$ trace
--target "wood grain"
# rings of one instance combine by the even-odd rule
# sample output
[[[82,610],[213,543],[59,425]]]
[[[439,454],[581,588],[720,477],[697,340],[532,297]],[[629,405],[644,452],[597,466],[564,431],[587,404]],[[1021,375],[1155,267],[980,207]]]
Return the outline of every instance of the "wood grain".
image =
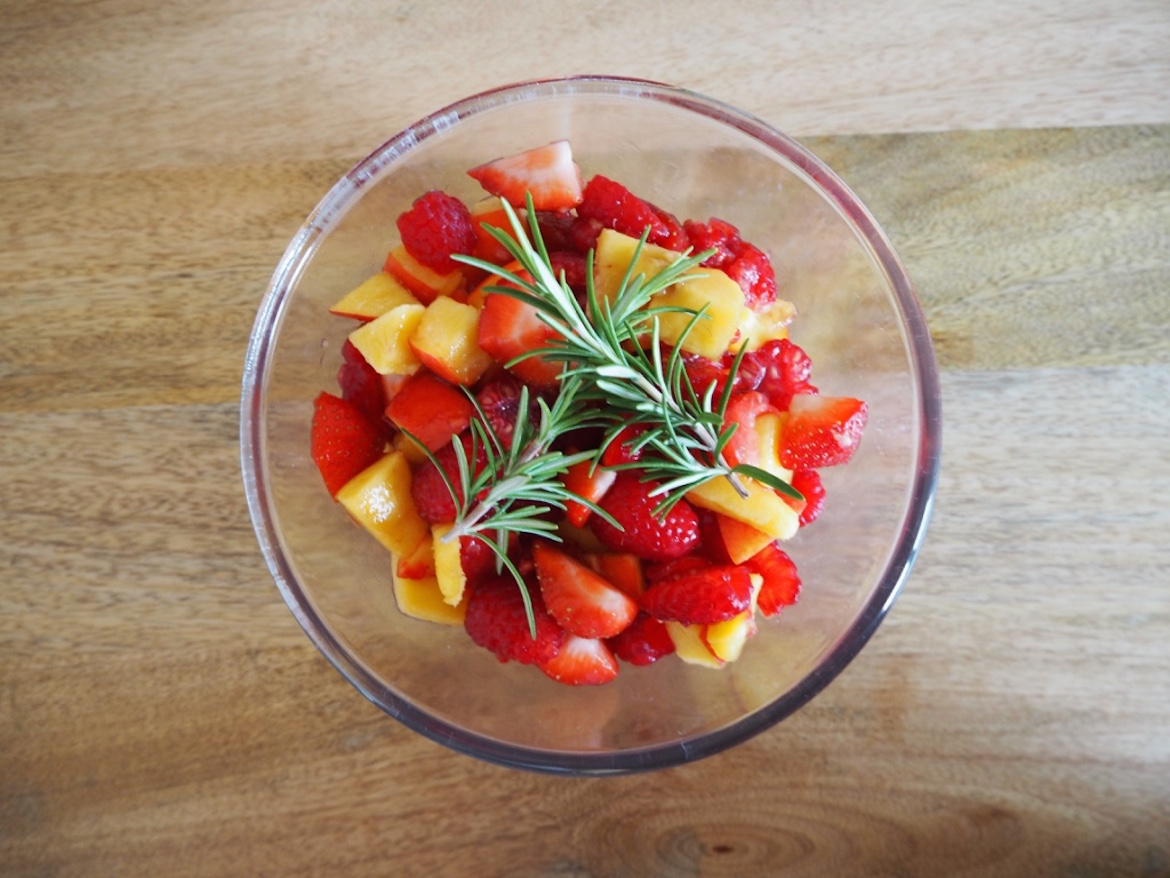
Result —
[[[567,779],[510,771],[455,754],[389,720],[342,680],[304,636],[274,588],[249,525],[239,472],[237,399],[246,341],[260,296],[289,237],[336,176],[399,126],[482,83],[483,70],[417,50],[441,41],[459,61],[514,37],[537,5],[468,6],[463,28],[445,4],[6,2],[0,15],[0,839],[0,876],[272,875],[683,876],[1170,876],[1170,505],[1170,62],[1166,4],[739,4],[711,23],[707,4],[645,2],[641,18],[616,3],[568,3],[545,23],[546,47],[500,55],[492,79],[601,69],[676,81],[740,104],[798,135],[848,181],[886,229],[916,282],[943,366],[944,458],[933,523],[913,577],[880,631],[847,671],[797,715],[741,747],[667,772],[606,779]]]

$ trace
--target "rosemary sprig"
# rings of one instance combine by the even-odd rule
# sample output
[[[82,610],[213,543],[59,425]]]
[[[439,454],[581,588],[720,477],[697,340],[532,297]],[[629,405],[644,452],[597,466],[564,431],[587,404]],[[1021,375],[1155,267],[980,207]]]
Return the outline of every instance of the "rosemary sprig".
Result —
[[[735,359],[723,393],[715,400],[713,383],[702,396],[696,392],[685,370],[681,354],[684,338],[705,315],[705,310],[651,307],[652,300],[705,260],[710,253],[685,254],[649,277],[633,271],[647,236],[644,232],[614,298],[599,299],[593,281],[592,252],[587,259],[585,306],[580,304],[563,277],[555,276],[529,196],[527,204],[531,240],[511,205],[503,204],[515,236],[494,228],[487,228],[532,279],[467,256],[455,259],[499,275],[508,284],[491,287],[489,291],[509,295],[532,306],[557,334],[545,347],[526,352],[517,360],[536,355],[564,363],[562,390],[573,384],[575,402],[601,402],[596,417],[608,422],[607,440],[632,423],[643,426],[642,455],[637,465],[646,480],[660,482],[653,493],[662,497],[656,511],[663,515],[690,490],[715,478],[726,477],[742,496],[748,494],[740,477],[755,479],[789,496],[802,497],[788,483],[767,471],[747,465],[731,466],[722,455],[737,426],[723,423],[741,353]],[[662,356],[659,317],[666,312],[691,314],[690,321],[665,362]],[[592,455],[597,461],[605,444]]]

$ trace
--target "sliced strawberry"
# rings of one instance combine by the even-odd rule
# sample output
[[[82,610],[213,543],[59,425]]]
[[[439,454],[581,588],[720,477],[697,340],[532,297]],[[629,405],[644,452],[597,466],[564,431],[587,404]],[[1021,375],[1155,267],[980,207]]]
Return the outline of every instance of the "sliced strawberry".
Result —
[[[714,566],[675,578],[661,581],[651,585],[642,598],[642,608],[658,619],[678,621],[684,624],[710,624],[726,620],[750,608],[752,587],[749,570],[742,565]]]
[[[638,606],[630,597],[594,571],[555,548],[543,543],[537,543],[532,550],[544,602],[550,613],[565,630],[580,637],[601,638],[614,636],[628,625],[637,614]]]
[[[850,459],[860,443],[867,418],[867,407],[865,402],[854,398],[801,394],[792,399],[781,435],[779,458],[782,465],[791,470],[809,469],[842,464]]]
[[[603,451],[601,462],[603,466],[612,467],[623,464],[637,462],[641,457],[641,449],[635,447],[636,441],[645,431],[645,425],[633,425],[622,428],[610,442]]]
[[[477,238],[469,210],[462,201],[442,191],[432,190],[415,200],[411,208],[399,216],[396,222],[402,242],[408,253],[428,268],[443,274],[458,270],[459,264],[450,259],[454,254],[470,254],[476,246]]]
[[[374,425],[381,425],[386,404],[386,393],[382,377],[365,359],[355,346],[347,338],[341,349],[343,363],[338,372],[337,378],[342,398],[355,404]]]
[[[757,600],[757,606],[762,615],[769,617],[779,612],[783,607],[795,603],[799,594],[801,583],[795,563],[776,543],[772,543],[747,562],[747,567],[763,577],[763,582]]]
[[[480,316],[477,339],[479,346],[501,364],[507,363],[516,357],[546,346],[549,340],[559,337],[557,332],[540,319],[537,309],[508,295],[494,292],[486,294]],[[510,371],[526,383],[541,388],[554,388],[562,368],[560,364],[537,357],[529,357],[510,367]]]
[[[679,500],[665,517],[655,516],[654,511],[661,498],[650,494],[658,485],[653,482],[641,482],[638,476],[629,471],[622,471],[599,504],[621,527],[616,529],[610,522],[599,516],[592,516],[588,523],[596,537],[611,550],[619,552],[630,552],[648,560],[667,560],[685,555],[696,546],[700,538],[698,518],[687,500]]]
[[[429,450],[436,451],[449,443],[469,426],[474,412],[474,406],[464,391],[453,386],[424,370],[415,374],[405,383],[386,408],[386,417],[398,428],[409,433]]]
[[[506,574],[485,580],[470,590],[464,624],[465,629],[474,642],[492,652],[503,662],[513,660],[523,664],[542,665],[552,660],[561,650],[567,636],[545,609],[538,588],[527,586],[536,626],[536,638],[532,638],[520,585],[510,576]]]
[[[564,487],[577,496],[597,504],[617,479],[617,472],[594,466],[594,462],[586,460],[570,466],[563,477]],[[584,504],[576,501],[569,501],[566,505],[566,516],[570,524],[581,528],[592,514],[592,510]]]
[[[526,195],[531,193],[534,209],[544,211],[566,210],[578,206],[582,197],[582,182],[579,169],[573,160],[570,144],[567,140],[561,140],[511,156],[500,158],[469,170],[468,174],[479,182],[487,192],[503,198],[516,208],[526,205]]]
[[[736,425],[735,431],[725,447],[724,456],[733,467],[742,464],[761,466],[761,452],[760,437],[756,430],[756,420],[764,413],[777,411],[771,404],[767,396],[759,391],[749,391],[733,395],[729,401],[722,429],[726,429],[732,424]]]
[[[792,486],[805,497],[803,503],[788,497],[783,498],[792,505],[800,514],[799,522],[802,527],[817,519],[823,510],[826,493],[819,474],[816,470],[807,469],[794,471],[791,481]]]
[[[351,402],[323,391],[315,400],[310,435],[310,447],[311,455],[331,495],[335,496],[348,481],[380,458],[384,450],[385,440],[383,430],[366,417],[358,406]]]
[[[617,658],[635,666],[646,666],[675,651],[675,645],[663,623],[644,611],[640,611],[634,621],[624,630],[608,641],[608,645]]]
[[[570,634],[565,640],[559,652],[551,659],[540,665],[541,671],[551,678],[567,685],[600,685],[612,681],[619,672],[618,662],[604,640],[586,638]]]

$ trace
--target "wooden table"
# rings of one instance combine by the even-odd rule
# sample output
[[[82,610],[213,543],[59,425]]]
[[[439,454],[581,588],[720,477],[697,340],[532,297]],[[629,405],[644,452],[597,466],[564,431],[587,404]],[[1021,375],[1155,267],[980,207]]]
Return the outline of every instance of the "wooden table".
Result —
[[[277,3],[2,0],[0,27],[0,875],[336,875],[711,876],[1170,875],[1170,43],[1170,8],[1164,0],[1034,4],[861,0],[855,3],[566,3]],[[946,441],[934,521],[911,581],[884,625],[855,663],[806,709],[748,744],[680,769],[613,779],[563,779],[502,769],[447,751],[386,718],[356,693],[310,645],[273,587],[249,524],[238,468],[238,391],[244,351],[257,303],[288,238],[333,180],[366,152],[427,111],[481,88],[524,78],[597,71],[671,81],[740,105],[801,139],[844,175],[885,226],[918,285],[942,365]]]

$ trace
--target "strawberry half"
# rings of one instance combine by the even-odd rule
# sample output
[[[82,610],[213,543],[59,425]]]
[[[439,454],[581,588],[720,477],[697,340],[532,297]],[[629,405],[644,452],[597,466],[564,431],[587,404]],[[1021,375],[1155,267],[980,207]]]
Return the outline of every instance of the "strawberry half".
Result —
[[[482,349],[502,365],[529,351],[546,347],[549,340],[560,337],[557,331],[541,320],[537,308],[505,294],[492,292],[484,297],[477,334],[477,342]],[[539,388],[555,388],[562,365],[533,355],[509,367],[510,371],[524,382]],[[516,270],[517,266],[513,265],[509,270]],[[499,279],[491,279],[494,285]]]
[[[676,578],[660,581],[651,586],[642,597],[642,608],[660,620],[671,620],[687,624],[711,624],[729,619],[750,608],[752,585],[749,570],[744,566],[726,565],[711,567]]]
[[[561,140],[514,155],[497,159],[469,170],[467,174],[480,183],[487,192],[502,198],[515,207],[525,207],[527,194],[531,193],[534,209],[544,211],[568,210],[579,204],[582,198],[583,186],[579,169],[573,160],[571,146],[567,140]]]
[[[470,592],[464,623],[465,630],[474,642],[492,652],[503,662],[513,660],[523,664],[542,665],[552,660],[561,650],[567,636],[545,609],[537,588],[528,588],[536,626],[536,639],[532,638],[519,583],[507,574],[478,583]]]
[[[630,624],[638,613],[638,606],[629,596],[592,570],[549,545],[539,543],[534,545],[532,551],[544,603],[552,617],[569,633],[586,638],[604,638],[616,635]]]
[[[616,658],[636,666],[646,666],[675,651],[676,647],[667,630],[664,623],[642,610],[632,623],[624,630],[607,642]]]
[[[842,464],[850,459],[860,443],[867,418],[867,404],[859,399],[808,394],[798,394],[792,398],[780,438],[779,459],[784,467],[794,470],[809,469]]]
[[[600,685],[610,682],[617,676],[619,669],[616,659],[604,641],[569,634],[559,652],[550,660],[540,665],[541,671],[554,680],[569,685]]]
[[[575,495],[596,504],[613,485],[617,477],[616,471],[596,467],[593,461],[585,460],[572,465],[568,468],[563,477],[564,486]],[[582,527],[592,514],[592,509],[583,503],[571,500],[566,503],[566,517],[569,523],[577,527]]]
[[[698,517],[687,500],[679,500],[663,519],[653,513],[661,498],[650,494],[658,485],[653,482],[641,482],[638,476],[631,471],[621,471],[598,505],[618,522],[620,530],[601,516],[591,516],[588,523],[595,536],[612,551],[633,553],[644,559],[653,561],[668,560],[686,555],[698,544],[700,537]]]
[[[449,443],[469,426],[474,413],[474,406],[466,393],[426,371],[421,371],[411,376],[389,403],[385,411],[386,416],[395,426],[409,433],[430,451],[436,451]]]
[[[311,455],[331,495],[336,496],[337,492],[351,479],[382,456],[385,442],[383,431],[368,418],[356,404],[323,391],[314,401],[314,412],[311,424],[310,439]]]
[[[342,398],[354,403],[373,424],[381,425],[387,397],[382,378],[365,359],[352,342],[347,339],[342,346],[343,363],[338,372],[337,379]]]
[[[795,603],[802,585],[795,564],[789,556],[773,542],[747,562],[747,566],[754,572],[762,576],[763,581],[757,600],[758,610],[766,617],[773,616],[784,607]]]
[[[777,411],[771,404],[766,395],[758,391],[748,391],[731,396],[726,410],[722,429],[726,429],[732,424],[737,425],[735,431],[725,447],[724,452],[727,462],[733,466],[744,464],[761,466],[761,441],[756,429],[756,420],[764,413]]]

